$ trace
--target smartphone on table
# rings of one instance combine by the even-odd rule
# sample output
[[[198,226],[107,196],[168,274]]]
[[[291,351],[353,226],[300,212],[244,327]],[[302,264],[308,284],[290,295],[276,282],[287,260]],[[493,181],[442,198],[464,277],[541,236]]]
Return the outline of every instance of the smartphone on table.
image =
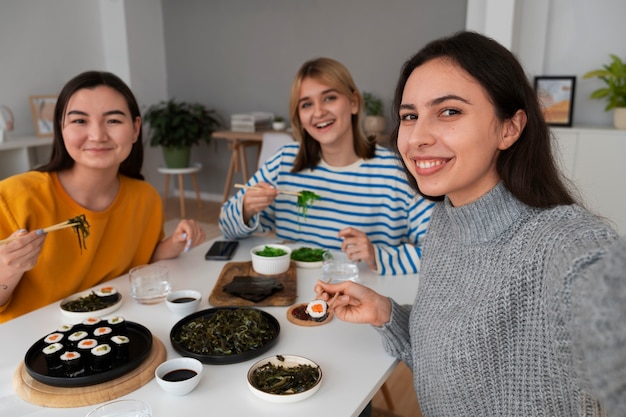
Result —
[[[205,260],[230,260],[233,256],[235,251],[238,246],[239,242],[237,241],[215,241],[208,250],[205,255]]]

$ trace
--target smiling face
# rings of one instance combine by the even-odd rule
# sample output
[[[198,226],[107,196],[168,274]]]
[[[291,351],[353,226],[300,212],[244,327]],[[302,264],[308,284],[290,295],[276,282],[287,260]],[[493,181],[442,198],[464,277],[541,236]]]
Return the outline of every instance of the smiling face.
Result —
[[[75,162],[75,169],[113,170],[117,172],[119,165],[129,156],[133,144],[137,140],[141,123],[140,117],[133,120],[125,98],[114,89],[106,86],[99,86],[92,89],[86,88],[78,90],[68,101],[62,121],[62,133],[66,149]]]
[[[298,115],[303,127],[313,138],[319,142],[323,153],[325,148],[334,147],[348,147],[352,150],[353,144],[352,115],[358,113],[358,101],[354,98],[341,94],[337,90],[310,77],[302,79],[298,102]]]
[[[475,201],[496,185],[500,179],[496,169],[496,161],[500,151],[512,145],[519,136],[521,119],[517,115],[511,120],[501,121],[496,117],[495,108],[483,87],[462,68],[448,59],[437,58],[427,62],[414,70],[408,79],[403,92],[399,113],[398,149],[409,171],[415,178],[422,193],[429,196],[447,195],[454,206],[461,206]]]

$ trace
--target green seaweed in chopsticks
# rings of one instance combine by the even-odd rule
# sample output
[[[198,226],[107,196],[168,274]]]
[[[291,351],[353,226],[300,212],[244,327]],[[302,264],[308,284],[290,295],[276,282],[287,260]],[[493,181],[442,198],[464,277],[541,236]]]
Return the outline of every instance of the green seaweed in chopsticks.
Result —
[[[321,199],[321,197],[312,191],[302,190],[299,194],[297,201],[297,206],[299,213],[301,212],[304,221],[307,218],[308,210],[312,205],[316,201]]]
[[[85,214],[80,215],[75,217],[71,219],[68,219],[68,223],[76,225],[72,227],[77,235],[79,246],[81,249],[81,254],[83,249],[87,250],[85,240],[89,235],[89,231],[90,225],[86,219]]]

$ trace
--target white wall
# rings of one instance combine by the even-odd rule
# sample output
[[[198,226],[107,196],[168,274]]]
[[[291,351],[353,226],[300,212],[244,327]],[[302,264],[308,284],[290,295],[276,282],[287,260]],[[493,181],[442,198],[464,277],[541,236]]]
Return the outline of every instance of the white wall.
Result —
[[[441,10],[436,2],[410,0],[347,2],[352,8],[341,6],[344,2],[313,0],[307,2],[240,0],[165,0],[161,2],[154,0],[1,0],[0,8],[0,103],[11,107],[16,117],[15,135],[32,135],[34,131],[28,100],[29,95],[56,94],[67,80],[81,71],[92,69],[114,70],[128,80],[143,106],[170,96],[198,99],[228,112],[263,108],[280,113],[286,113],[285,96],[296,66],[307,56],[333,52],[347,64],[363,90],[371,89],[389,99],[394,79],[402,61],[430,39],[410,34],[418,23],[434,34],[450,15],[447,9]],[[626,59],[626,29],[622,21],[626,13],[626,0],[467,0],[467,24],[469,28],[496,29],[511,39],[511,48],[520,58],[530,75],[580,75],[607,62],[609,52]],[[604,103],[588,100],[589,93],[600,85],[598,81],[578,78],[573,120],[576,125],[610,126],[612,115],[603,111]],[[229,69],[241,89],[229,87],[230,94],[214,94],[216,88],[209,83],[216,67]],[[162,159],[157,149],[147,148],[146,171],[149,180],[160,188],[162,179],[153,171]],[[220,194],[224,170],[220,165],[201,185],[204,194]],[[211,36],[189,51],[181,50],[185,36],[193,37],[198,33]],[[242,60],[247,39],[252,37],[257,51],[252,60]],[[456,3],[452,16],[465,13],[465,1],[441,3],[449,8]],[[501,19],[489,12],[489,7],[505,7],[507,17]],[[219,153],[218,159],[225,160],[226,149],[215,145],[202,151]],[[177,60],[197,53],[198,61],[177,65]],[[204,84],[197,88],[189,81],[201,76]],[[260,94],[254,83],[260,75],[264,81]],[[408,4],[413,4],[418,12],[406,12]],[[306,44],[294,41],[294,35],[306,40]],[[400,42],[411,40],[410,47]],[[335,4],[339,13],[331,13]],[[254,29],[240,30],[241,25]],[[372,40],[370,45],[359,40]],[[512,22],[509,11],[513,5]]]

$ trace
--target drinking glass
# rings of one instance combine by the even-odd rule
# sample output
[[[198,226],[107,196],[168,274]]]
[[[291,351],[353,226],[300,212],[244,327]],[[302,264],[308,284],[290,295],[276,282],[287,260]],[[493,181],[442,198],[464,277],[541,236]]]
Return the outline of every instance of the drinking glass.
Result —
[[[165,300],[171,289],[171,285],[169,280],[167,267],[160,264],[149,264],[136,267],[130,270],[129,274],[130,286],[130,291],[131,297],[141,304],[156,304]]]
[[[341,251],[328,251],[323,254],[322,275],[322,279],[325,281],[334,283],[349,280],[354,281],[358,281],[359,275],[359,268],[357,263],[349,259],[345,253]]]
[[[151,407],[147,404],[141,401],[129,399],[117,400],[106,403],[89,412],[86,417],[151,417],[152,415]]]

